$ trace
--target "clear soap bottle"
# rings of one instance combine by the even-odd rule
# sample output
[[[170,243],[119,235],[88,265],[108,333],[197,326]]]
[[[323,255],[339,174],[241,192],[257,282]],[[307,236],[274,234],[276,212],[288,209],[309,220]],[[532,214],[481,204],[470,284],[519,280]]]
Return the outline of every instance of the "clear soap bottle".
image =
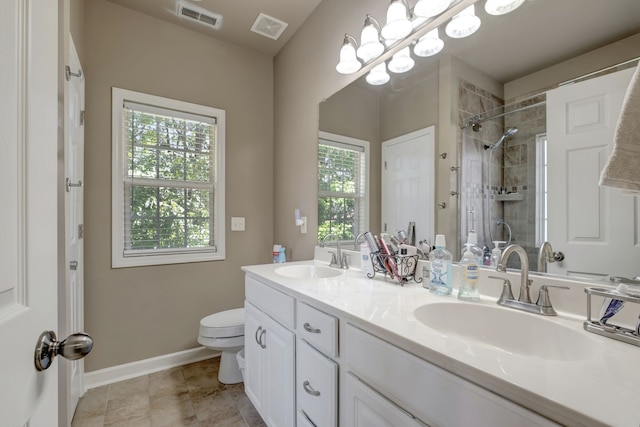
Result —
[[[461,260],[467,250],[470,250],[477,261],[478,265],[484,265],[484,252],[481,248],[477,246],[477,235],[474,231],[470,231],[468,234],[467,244],[465,244],[466,247],[462,249],[461,256]],[[468,243],[472,246],[467,246]]]
[[[429,253],[430,271],[430,277],[429,288],[430,292],[440,295],[450,295],[452,292],[452,254],[446,250],[446,243],[444,235],[437,235],[436,237],[435,246],[437,248]]]
[[[479,265],[475,255],[471,252],[472,243],[466,243],[466,249],[460,262],[461,271],[460,278],[460,282],[458,288],[458,298],[462,300],[475,301],[479,299],[478,281]]]
[[[503,244],[507,242],[503,241],[494,241],[494,248],[492,252],[490,263],[491,268],[492,267],[497,267],[497,266],[502,254],[502,252],[500,248],[500,244]]]

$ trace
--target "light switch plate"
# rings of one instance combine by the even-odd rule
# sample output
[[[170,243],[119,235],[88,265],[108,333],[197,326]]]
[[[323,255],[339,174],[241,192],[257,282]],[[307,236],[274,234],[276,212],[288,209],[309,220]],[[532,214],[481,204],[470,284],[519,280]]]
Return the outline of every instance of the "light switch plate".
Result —
[[[232,217],[231,220],[231,231],[245,231],[245,217]]]

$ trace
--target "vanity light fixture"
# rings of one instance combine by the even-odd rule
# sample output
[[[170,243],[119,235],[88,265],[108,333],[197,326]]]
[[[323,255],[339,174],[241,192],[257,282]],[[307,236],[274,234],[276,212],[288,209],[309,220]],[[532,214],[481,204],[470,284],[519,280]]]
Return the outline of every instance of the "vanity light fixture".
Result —
[[[463,38],[469,36],[477,31],[481,24],[480,18],[475,15],[475,5],[472,4],[452,18],[445,28],[446,33],[449,37],[456,38]]]
[[[360,46],[357,50],[357,55],[362,61],[367,62],[378,57],[384,52],[385,48],[384,44],[380,41],[380,23],[372,16],[367,13],[365,20],[364,26],[361,33]]]
[[[449,7],[453,0],[419,0],[414,7],[413,11],[416,16],[424,18],[430,18],[438,15],[445,11]]]
[[[386,83],[390,80],[390,76],[386,70],[386,63],[382,62],[372,68],[366,77],[367,82],[372,85],[382,85]]]
[[[440,52],[444,48],[444,44],[443,40],[439,38],[439,31],[437,27],[426,34],[418,40],[414,47],[414,54],[421,57],[427,57],[435,55]]]
[[[388,41],[392,41],[399,40],[406,37],[412,32],[413,28],[410,18],[409,11],[409,7],[406,0],[392,0],[387,10],[387,20],[381,31],[381,34],[384,39]]]
[[[493,15],[503,15],[511,12],[516,9],[523,4],[525,0],[487,0],[485,4],[485,10],[488,14]]]
[[[408,71],[414,67],[415,61],[411,58],[410,49],[408,46],[394,54],[388,66],[389,71],[396,73],[403,73]]]
[[[337,71],[342,74],[350,74],[355,72],[359,70],[363,65],[358,60],[356,56],[357,43],[355,39],[349,34],[345,34],[344,40],[340,52],[340,60],[336,67]]]

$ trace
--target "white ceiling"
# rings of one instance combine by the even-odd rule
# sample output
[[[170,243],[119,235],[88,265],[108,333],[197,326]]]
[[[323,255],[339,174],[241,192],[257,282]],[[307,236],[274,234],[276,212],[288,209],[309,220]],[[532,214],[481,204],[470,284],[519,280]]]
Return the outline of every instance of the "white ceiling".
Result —
[[[191,29],[196,31],[273,56],[278,52],[322,0],[187,0],[187,3],[200,9],[204,9],[223,16],[221,30],[215,30],[205,25],[176,16],[178,0],[109,0],[109,1],[150,16]],[[282,35],[276,40],[262,36],[250,31],[251,27],[260,13],[264,13],[288,24]]]
[[[447,38],[441,30],[441,36],[445,41],[445,52],[455,55],[500,82],[506,82],[640,32],[640,0],[527,0],[519,9],[505,16],[491,16],[484,13],[482,0],[476,5],[476,11],[483,24],[476,34],[465,39],[452,40]],[[274,57],[322,0],[187,0],[191,5],[223,15],[222,28],[218,31],[175,15],[177,0],[109,0],[109,1],[157,18],[169,22],[270,55]],[[260,12],[290,24],[280,38],[276,41],[249,31]],[[408,0],[411,7],[417,0]],[[383,23],[385,17],[378,17]],[[360,34],[353,34],[358,40]],[[385,3],[389,0],[379,0]]]

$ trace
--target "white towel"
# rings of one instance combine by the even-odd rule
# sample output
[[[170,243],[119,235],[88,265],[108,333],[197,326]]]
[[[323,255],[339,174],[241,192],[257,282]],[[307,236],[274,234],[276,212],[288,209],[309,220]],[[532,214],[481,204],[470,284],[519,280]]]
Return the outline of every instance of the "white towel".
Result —
[[[617,123],[614,138],[614,147],[606,165],[603,170],[600,179],[600,185],[623,189],[625,193],[640,194],[640,66],[638,66],[632,78],[624,99],[620,116]]]

